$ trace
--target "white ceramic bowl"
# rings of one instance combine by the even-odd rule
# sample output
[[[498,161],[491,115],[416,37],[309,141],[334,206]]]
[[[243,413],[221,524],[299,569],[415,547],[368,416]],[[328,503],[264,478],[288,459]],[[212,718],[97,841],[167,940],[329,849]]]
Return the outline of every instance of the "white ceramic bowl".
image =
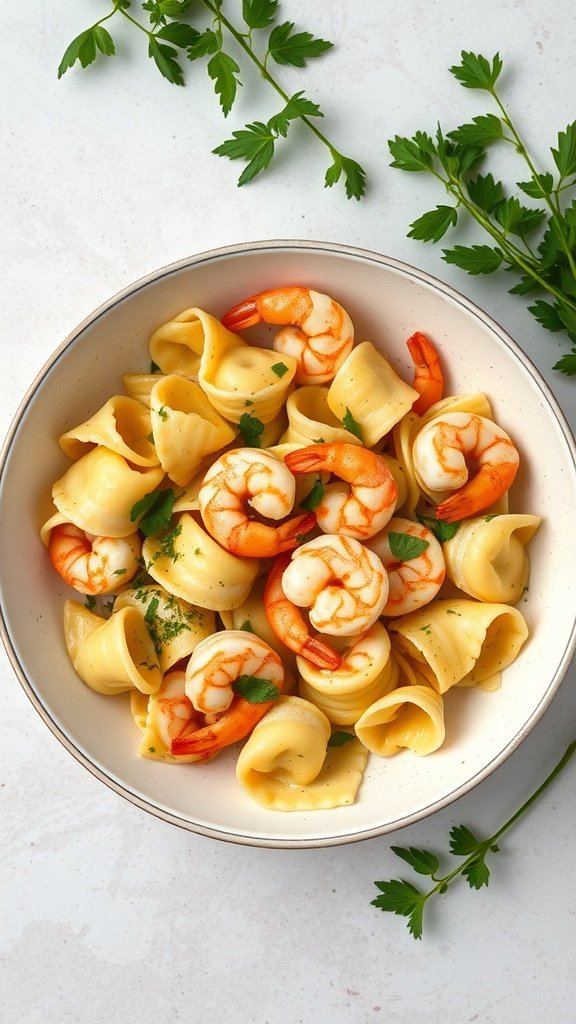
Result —
[[[55,353],[27,393],[7,439],[0,467],[0,585],[3,638],[19,680],[46,724],[80,762],[116,792],[167,821],[208,836],[246,844],[295,848],[345,843],[391,831],[426,816],[465,793],[504,761],[529,732],[555,695],[575,647],[574,580],[565,551],[572,552],[576,490],[575,447],[568,428],[547,386],[521,350],[487,315],[452,289],[418,270],[381,255],[334,244],[276,241],[248,244],[205,253],[160,270],[118,294],[75,329]],[[199,306],[217,315],[250,293],[287,283],[302,283],[333,295],[351,312],[358,340],[370,339],[382,348],[402,375],[412,375],[404,340],[417,329],[431,335],[449,369],[447,393],[481,389],[489,396],[499,423],[512,434],[521,451],[522,467],[513,489],[515,510],[540,514],[544,521],[530,548],[532,571],[528,595],[520,607],[529,625],[531,637],[516,662],[505,671],[502,689],[490,695],[479,690],[453,691],[446,698],[447,740],[438,752],[422,760],[406,752],[389,759],[371,758],[356,804],[330,811],[280,813],[259,808],[237,785],[233,768],[236,752],[228,751],[207,766],[161,764],[136,757],[138,736],[125,697],[106,698],[88,689],[73,672],[63,643],[62,604],[72,594],[53,572],[37,535],[40,524],[50,515],[50,487],[68,464],[56,441],[60,433],[81,421],[120,388],[121,373],[148,369],[147,339],[153,329],[186,307]]]

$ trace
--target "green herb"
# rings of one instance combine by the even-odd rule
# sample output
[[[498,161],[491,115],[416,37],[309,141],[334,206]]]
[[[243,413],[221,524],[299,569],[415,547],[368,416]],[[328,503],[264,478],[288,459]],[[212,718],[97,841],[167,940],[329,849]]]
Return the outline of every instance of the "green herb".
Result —
[[[177,524],[160,538],[160,544],[158,549],[152,558],[152,563],[156,562],[159,558],[167,558],[174,562],[183,557],[183,552],[177,552],[175,546],[175,541],[182,532],[182,524]]]
[[[339,747],[344,745],[356,738],[355,734],[344,731],[336,730],[330,736],[327,744],[328,748],[333,747]]]
[[[144,616],[144,620],[147,625],[151,625],[154,621],[160,602],[159,597],[153,597],[150,601],[148,605]]]
[[[240,630],[249,632],[253,632],[251,621],[247,619],[243,621],[243,622],[239,627]]]
[[[342,421],[345,428],[351,433],[362,440],[361,427],[354,418],[348,407],[347,407]]]
[[[161,372],[160,367],[153,361],[151,361],[150,366],[149,373],[152,374],[156,374]]]
[[[414,938],[420,939],[422,935],[424,910],[429,899],[436,894],[444,894],[457,875],[463,875],[472,889],[479,889],[489,884],[490,871],[486,863],[486,857],[489,852],[499,852],[498,842],[502,836],[530,807],[543,793],[568,763],[576,751],[576,739],[568,747],[560,761],[540,786],[516,812],[488,839],[480,840],[464,825],[453,827],[450,832],[450,854],[466,858],[456,868],[444,875],[439,876],[440,860],[433,852],[412,848],[391,847],[393,852],[412,867],[418,873],[429,877],[436,883],[429,891],[423,892],[410,882],[398,879],[374,882],[381,894],[372,901],[373,906],[408,918],[407,926]]]
[[[245,446],[252,447],[260,447],[260,436],[264,430],[264,424],[250,413],[243,413],[238,424],[239,432],[243,440]]]
[[[429,542],[420,538],[402,532],[390,531],[388,535],[388,539],[392,555],[402,561],[407,561],[417,557],[425,551],[429,546]]]
[[[444,542],[453,538],[457,532],[460,526],[460,521],[448,522],[436,518],[431,516],[419,515],[417,517],[420,523],[428,528],[434,535],[439,542]]]
[[[331,187],[342,178],[347,197],[359,200],[366,191],[366,174],[360,164],[338,151],[330,139],[321,131],[316,122],[324,116],[318,104],[307,98],[301,90],[290,95],[282,86],[270,69],[270,63],[304,69],[308,61],[320,57],[332,48],[333,44],[306,31],[297,31],[290,21],[277,23],[279,0],[242,0],[241,23],[231,22],[223,0],[173,0],[108,0],[108,11],[69,44],[58,68],[58,79],[78,62],[85,69],[100,56],[113,57],[116,53],[114,41],[105,23],[116,17],[125,21],[147,41],[148,55],[162,76],[174,85],[183,86],[185,79],[183,61],[204,61],[224,117],[228,116],[237,97],[242,72],[234,54],[247,58],[255,72],[255,84],[264,82],[282,99],[282,107],[265,122],[256,120],[233,132],[231,137],[213,150],[216,155],[244,161],[246,165],[238,180],[238,185],[244,185],[268,167],[295,123],[303,126],[329,151],[330,163],[324,177],[325,187]],[[203,9],[209,22],[196,28],[198,14]],[[186,20],[192,7],[195,19],[194,27]],[[147,12],[149,25],[138,18],[143,12]]]
[[[114,570],[113,575],[120,576],[126,573],[126,568],[120,568],[116,570]]]
[[[172,489],[150,492],[137,502],[131,509],[130,518],[133,523],[139,520],[138,528],[147,536],[154,536],[167,529],[171,521],[175,495]]]
[[[314,511],[320,504],[325,492],[325,486],[319,476],[310,491],[302,500],[299,504],[299,507],[305,510]]]
[[[325,443],[325,439],[323,437],[319,437],[321,438],[313,439],[313,443],[316,444],[323,444]]]
[[[496,88],[503,64],[498,53],[491,60],[463,50],[460,64],[449,70],[465,88],[488,92],[495,104],[498,112],[473,117],[472,121],[446,133],[439,127],[434,138],[421,130],[411,138],[397,136],[388,142],[393,165],[405,171],[430,173],[439,181],[453,201],[450,205],[441,205],[424,214],[411,224],[410,237],[423,241],[438,242],[459,220],[461,213],[469,214],[490,237],[493,244],[458,245],[450,249],[443,249],[443,259],[475,276],[505,270],[519,278],[509,292],[519,295],[548,293],[553,302],[538,296],[528,309],[543,328],[553,332],[566,332],[573,347],[553,367],[568,375],[576,375],[576,199],[568,200],[568,191],[576,186],[576,120],[558,133],[556,148],[550,148],[555,172],[538,170]],[[512,145],[528,169],[529,179],[515,182],[521,196],[508,193],[503,184],[489,173],[481,174],[477,170],[489,148],[498,145]],[[537,201],[538,206],[525,206],[524,197]]]
[[[280,378],[284,376],[288,371],[289,373],[289,368],[282,361],[271,366],[272,371]]]
[[[263,703],[275,700],[279,695],[280,692],[278,686],[266,679],[246,674],[238,677],[233,684],[233,688],[234,692],[242,697],[247,701],[251,703]]]
[[[497,517],[496,516],[495,514],[485,515],[484,520],[485,522],[489,522],[493,519]]]
[[[164,406],[161,406],[161,407],[156,410],[155,410],[157,414],[163,421],[167,420],[169,415]]]

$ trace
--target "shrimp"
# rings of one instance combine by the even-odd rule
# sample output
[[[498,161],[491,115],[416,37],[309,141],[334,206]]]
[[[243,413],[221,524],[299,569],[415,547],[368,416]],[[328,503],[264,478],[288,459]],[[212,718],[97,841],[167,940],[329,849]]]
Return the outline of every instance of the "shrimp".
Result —
[[[309,608],[310,623],[319,632],[335,636],[356,634],[367,630],[380,616],[387,600],[389,587],[387,573],[377,555],[354,538],[334,535],[324,535],[302,545],[295,551],[282,577],[282,587],[288,600],[297,606]]]
[[[412,387],[421,395],[415,402],[412,408],[417,415],[422,416],[434,404],[442,398],[444,382],[439,356],[432,342],[422,332],[416,332],[406,341],[415,369]]]
[[[233,331],[262,323],[285,325],[275,336],[273,346],[275,350],[295,357],[297,361],[296,384],[321,384],[332,380],[353,347],[354,331],[352,321],[344,308],[329,296],[301,286],[289,286],[262,292],[250,297],[228,310],[222,318],[222,325]]]
[[[233,554],[250,557],[271,557],[296,547],[300,541],[317,523],[314,514],[299,515],[276,527],[249,518],[245,509],[245,503],[263,516],[276,520],[282,519],[291,512],[296,491],[294,477],[283,462],[268,452],[250,448],[241,448],[226,452],[216,460],[205,476],[198,493],[198,504],[206,529],[219,544]]]
[[[412,454],[415,468],[426,487],[436,491],[448,490],[456,492],[437,504],[435,512],[436,518],[451,522],[471,516],[491,505],[509,489],[516,475],[519,464],[519,454],[508,434],[491,420],[476,414],[453,412],[432,420],[423,427],[414,440]]]
[[[285,463],[293,473],[302,473],[328,471],[337,475],[345,482],[331,483],[326,486],[319,504],[314,510],[318,524],[324,533],[337,534],[362,540],[373,536],[381,530],[393,515],[398,493],[396,483],[384,458],[360,446],[347,443],[320,443],[292,452],[285,456]]]
[[[436,596],[445,578],[445,562],[442,547],[432,532],[425,526],[407,519],[394,516],[384,530],[370,541],[368,545],[378,556],[389,574],[389,596],[382,613],[386,618],[403,615],[426,605]]]
[[[199,727],[202,717],[194,708],[185,691],[186,674],[182,669],[176,669],[165,675],[160,688],[154,696],[155,713],[154,722],[157,732],[168,750],[173,739]]]
[[[341,657],[327,645],[317,638],[311,637],[304,619],[296,606],[287,599],[282,586],[282,576],[291,559],[290,553],[279,556],[268,575],[264,592],[264,606],[269,625],[278,639],[290,649],[322,669],[335,670],[340,666]]]
[[[170,748],[172,755],[197,755],[205,759],[212,758],[225,747],[246,737],[270,707],[274,700],[251,700],[234,692],[234,683],[239,680],[271,683],[279,695],[284,684],[284,669],[280,658],[267,644],[255,635],[242,630],[221,631],[200,642],[192,654],[186,670],[186,693],[195,708],[205,713],[208,718],[218,716],[216,720],[185,736],[174,737]]]
[[[112,592],[135,576],[140,566],[141,543],[137,532],[121,539],[91,535],[71,523],[63,523],[55,526],[51,532],[48,547],[50,559],[55,569],[69,585],[81,593],[90,595],[105,594]]]

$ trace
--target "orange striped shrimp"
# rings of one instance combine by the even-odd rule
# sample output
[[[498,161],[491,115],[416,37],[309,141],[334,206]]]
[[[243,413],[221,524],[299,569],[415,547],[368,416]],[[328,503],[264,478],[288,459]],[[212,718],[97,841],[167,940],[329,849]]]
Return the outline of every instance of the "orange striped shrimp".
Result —
[[[90,535],[71,523],[62,523],[53,527],[48,544],[49,556],[53,566],[69,586],[84,594],[94,595],[111,593],[134,577],[140,566],[141,543],[138,534],[133,534],[124,538],[114,538]]]
[[[455,491],[436,506],[435,516],[446,521],[455,521],[472,516],[493,504],[510,488],[519,467],[519,454],[508,434],[494,422],[480,415],[461,412],[451,412],[429,421],[416,436],[412,450],[414,465],[424,485],[433,491]]]
[[[265,291],[252,296],[228,310],[222,318],[222,324],[227,328],[234,331],[261,323],[285,325],[275,336],[273,346],[275,350],[295,357],[298,365],[294,380],[300,384],[322,384],[333,379],[337,371],[349,354],[353,345],[354,331],[351,319],[345,309],[329,296],[301,286],[288,286]]]
[[[428,604],[437,594],[444,580],[446,570],[442,546],[431,531],[422,524],[400,517],[393,517],[385,529],[368,543],[369,548],[377,554],[388,573],[389,585],[389,595],[382,613],[383,617],[393,617],[406,614]],[[414,553],[410,553],[412,538],[417,542],[411,546]]]
[[[360,446],[347,443],[322,443],[308,446],[287,454],[284,461],[293,474],[328,471],[340,477],[343,482],[331,483],[326,486],[319,505],[314,509],[318,525],[326,534],[337,534],[362,540],[373,536],[384,527],[394,512],[398,493],[396,483],[384,458]]]
[[[334,670],[338,668],[342,657],[319,639],[311,636],[303,616],[295,605],[287,598],[282,586],[282,575],[292,559],[290,554],[284,554],[277,559],[267,577],[263,598],[266,615],[271,628],[280,641],[297,654],[305,658],[322,669]]]

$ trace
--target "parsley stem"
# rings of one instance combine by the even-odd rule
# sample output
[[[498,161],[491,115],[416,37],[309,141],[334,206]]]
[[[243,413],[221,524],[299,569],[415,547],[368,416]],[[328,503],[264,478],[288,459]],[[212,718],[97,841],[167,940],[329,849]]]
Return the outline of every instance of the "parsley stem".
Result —
[[[281,97],[285,103],[289,103],[290,97],[266,68],[266,63],[261,61],[244,35],[238,30],[234,26],[222,12],[220,8],[211,0],[200,0],[204,7],[210,11],[218,22],[224,25],[242,49],[259,70],[261,75],[268,83]],[[300,119],[307,127],[329,150],[334,159],[343,155],[338,151],[316,125],[305,115],[300,115]]]
[[[154,38],[154,33],[150,31],[129,14],[127,12],[125,8],[117,4],[116,8],[127,20],[146,34],[150,38]]]
[[[576,752],[576,738],[567,747],[561,759],[539,787],[535,791],[492,837],[486,842],[491,845],[496,841],[511,827],[514,822],[526,812],[529,808],[551,784],[557,776],[567,765]]]
[[[495,89],[489,90],[501,113],[503,120],[513,135],[517,150],[526,163],[532,175],[533,179],[538,185],[542,193],[542,197],[551,213],[560,240],[574,278],[576,279],[576,266],[569,242],[565,234],[562,217],[559,208],[552,200],[549,194],[542,188],[541,177],[534,164],[504,105],[500,99]]]

